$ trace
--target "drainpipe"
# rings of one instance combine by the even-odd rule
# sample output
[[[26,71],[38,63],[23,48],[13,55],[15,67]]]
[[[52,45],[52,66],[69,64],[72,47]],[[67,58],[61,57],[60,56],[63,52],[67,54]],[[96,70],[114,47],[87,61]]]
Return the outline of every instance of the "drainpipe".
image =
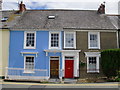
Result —
[[[116,33],[117,39],[117,48],[120,48],[119,45],[119,28]]]

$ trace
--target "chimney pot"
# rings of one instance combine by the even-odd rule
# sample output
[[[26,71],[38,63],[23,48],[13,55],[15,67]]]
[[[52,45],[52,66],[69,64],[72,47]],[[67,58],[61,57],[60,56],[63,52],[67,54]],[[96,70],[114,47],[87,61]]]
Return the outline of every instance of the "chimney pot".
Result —
[[[19,12],[22,13],[27,10],[26,9],[25,3],[24,5],[22,0],[21,3],[19,5]]]
[[[98,9],[97,13],[100,14],[105,14],[105,1],[103,5],[102,3]]]

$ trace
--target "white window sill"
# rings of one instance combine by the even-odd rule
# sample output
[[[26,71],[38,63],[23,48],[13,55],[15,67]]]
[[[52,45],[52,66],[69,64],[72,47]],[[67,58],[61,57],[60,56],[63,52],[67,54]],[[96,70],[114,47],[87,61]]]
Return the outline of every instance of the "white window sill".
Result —
[[[51,48],[53,47],[49,48],[50,49],[61,49],[59,47],[57,48]]]
[[[76,47],[64,47],[64,49],[76,49]]]
[[[98,47],[90,47],[87,49],[101,49]]]
[[[36,73],[33,71],[25,71],[22,73],[29,73],[27,74],[32,73]]]
[[[37,49],[34,47],[24,47],[24,49]]]
[[[87,71],[87,73],[99,73],[99,71]]]

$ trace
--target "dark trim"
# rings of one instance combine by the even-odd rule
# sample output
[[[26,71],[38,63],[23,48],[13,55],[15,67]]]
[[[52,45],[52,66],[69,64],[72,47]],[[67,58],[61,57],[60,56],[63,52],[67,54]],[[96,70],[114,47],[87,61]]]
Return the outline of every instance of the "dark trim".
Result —
[[[5,76],[0,76],[0,79],[5,79]]]
[[[118,29],[118,37],[119,49],[120,47],[120,29]]]
[[[79,79],[81,77],[74,77],[74,79]]]
[[[5,82],[25,82],[30,83],[28,82],[35,83],[42,83],[42,81],[38,81],[30,80],[14,80],[4,79]]]
[[[69,79],[79,79],[81,77],[73,77],[75,78],[67,78]],[[64,77],[63,77],[61,78],[64,79],[68,79]]]
[[[9,28],[0,28],[1,29],[11,29]]]

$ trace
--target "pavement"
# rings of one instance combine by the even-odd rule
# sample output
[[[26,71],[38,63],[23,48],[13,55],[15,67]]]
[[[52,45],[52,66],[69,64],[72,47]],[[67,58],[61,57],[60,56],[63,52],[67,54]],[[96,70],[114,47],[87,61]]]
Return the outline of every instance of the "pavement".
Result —
[[[44,83],[36,82],[38,83],[32,82],[23,82],[3,81],[1,78],[0,81],[0,89],[3,90],[16,90],[14,89],[19,90],[19,89],[22,90],[37,90],[35,89],[39,90],[50,89],[48,90],[52,89],[50,90],[56,89],[54,90],[59,89],[63,89],[67,90],[69,87],[69,90],[77,89],[80,90],[120,90],[120,82],[112,82],[96,83],[81,83],[77,84],[73,83],[67,83],[61,84],[63,83],[56,84],[58,83],[54,84],[56,83],[47,83],[49,82]]]
[[[0,81],[0,85],[2,85],[2,88],[107,88],[105,89],[109,88],[109,90],[112,89],[116,89],[120,88],[119,85],[120,87],[120,82],[112,82],[98,83],[87,83],[73,84],[59,84],[45,83],[40,83],[26,82],[10,82],[2,81],[1,83]]]

